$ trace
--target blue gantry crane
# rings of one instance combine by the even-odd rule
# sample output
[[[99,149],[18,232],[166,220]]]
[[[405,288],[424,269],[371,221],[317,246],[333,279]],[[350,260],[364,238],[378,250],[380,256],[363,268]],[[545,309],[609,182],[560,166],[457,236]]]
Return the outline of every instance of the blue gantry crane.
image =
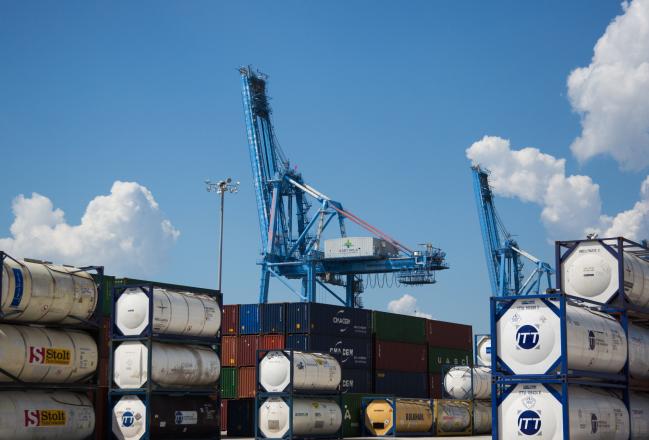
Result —
[[[542,293],[541,286],[545,283],[547,289],[552,289],[551,275],[555,272],[548,263],[542,261],[520,248],[517,242],[507,230],[497,213],[494,203],[494,196],[489,183],[489,172],[478,165],[472,166],[474,190],[483,239],[485,253],[491,286],[492,294],[496,296],[505,296],[535,294]],[[535,266],[534,270],[525,278],[523,272],[523,258],[532,262]]]
[[[348,307],[361,306],[360,294],[363,290],[363,276],[371,274],[393,274],[397,282],[409,285],[434,284],[436,271],[446,269],[445,253],[429,244],[425,244],[421,250],[412,250],[345,209],[340,202],[334,200],[306,183],[300,173],[292,166],[280,147],[271,120],[271,110],[266,92],[267,77],[249,67],[241,67],[240,71],[242,84],[242,94],[247,136],[261,233],[262,257],[258,263],[261,267],[259,303],[268,302],[269,281],[271,276],[276,277],[304,301],[317,302],[316,289],[318,285]],[[345,219],[355,223],[377,238],[389,243],[397,252],[391,256],[327,259],[321,249],[324,231],[334,219],[338,225],[340,237],[346,237]],[[285,279],[301,280],[302,286],[300,292],[293,288]],[[345,295],[338,295],[330,286],[345,287]]]

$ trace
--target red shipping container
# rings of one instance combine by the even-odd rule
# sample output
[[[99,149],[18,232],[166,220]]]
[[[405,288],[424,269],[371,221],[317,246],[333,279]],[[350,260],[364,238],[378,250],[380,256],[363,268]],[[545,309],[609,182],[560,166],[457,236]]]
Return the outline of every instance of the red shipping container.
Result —
[[[233,367],[237,366],[237,358],[238,360],[237,351],[237,339],[239,339],[235,336],[222,336],[221,353],[221,361],[223,367]]]
[[[224,305],[223,308],[221,329],[222,331],[222,335],[238,335],[239,309],[239,305]]]
[[[397,342],[376,340],[374,348],[374,368],[377,370],[386,370],[404,372],[409,372],[426,373],[428,370],[428,365],[427,346],[425,345]]]
[[[265,335],[260,337],[259,348],[261,350],[276,350],[285,348],[285,335],[272,334],[274,335]]]
[[[238,398],[254,398],[256,393],[256,367],[240,367],[238,373]]]
[[[100,343],[99,350],[99,359],[103,360],[105,359],[107,364],[109,357],[109,341],[111,336],[110,333],[110,327],[111,317],[101,317],[101,325],[99,339]]]
[[[426,320],[426,337],[429,345],[442,348],[450,348],[468,350],[472,350],[473,345],[472,334],[472,327],[469,325],[440,321],[430,320]]]
[[[257,335],[242,335],[238,337],[237,358],[237,366],[243,367],[244,366],[253,366],[257,364],[257,351],[259,348],[259,343],[260,337]]]
[[[220,428],[221,432],[227,432],[227,422],[228,416],[227,418],[228,410],[228,400],[224,399],[225,400],[221,400],[220,415]]]
[[[429,398],[435,399],[439,399],[443,398],[444,393],[443,386],[443,379],[442,374],[438,373],[439,374],[430,374],[430,389]]]

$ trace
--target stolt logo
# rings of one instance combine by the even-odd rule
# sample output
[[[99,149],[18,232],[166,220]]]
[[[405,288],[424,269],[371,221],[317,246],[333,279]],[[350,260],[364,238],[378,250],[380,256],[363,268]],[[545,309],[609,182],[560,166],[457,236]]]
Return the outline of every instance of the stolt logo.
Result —
[[[522,412],[519,416],[518,421],[518,428],[521,433],[529,436],[536,435],[540,431],[541,427],[541,419],[539,414],[535,411],[527,410]]]
[[[63,410],[29,410],[24,410],[24,427],[43,426],[65,426],[67,422],[67,413]]]
[[[538,329],[531,325],[522,325],[518,330],[516,335],[517,341],[518,346],[522,348],[527,350],[532,349],[536,347],[539,341],[539,336]]]
[[[130,427],[134,425],[135,419],[134,414],[130,411],[125,411],[122,415],[121,419],[122,421],[122,426],[126,427]]]
[[[29,357],[28,362],[32,363],[52,365],[70,365],[71,361],[71,352],[69,349],[53,348],[39,347],[29,346]]]

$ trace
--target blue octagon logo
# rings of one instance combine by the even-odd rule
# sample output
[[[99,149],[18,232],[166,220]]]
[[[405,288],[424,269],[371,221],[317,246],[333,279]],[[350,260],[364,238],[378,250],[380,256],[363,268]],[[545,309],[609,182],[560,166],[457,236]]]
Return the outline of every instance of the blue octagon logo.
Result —
[[[134,423],[135,419],[133,413],[130,411],[125,411],[122,415],[122,425],[125,427],[131,427]]]
[[[532,349],[536,347],[539,341],[539,336],[538,329],[531,325],[522,325],[518,330],[516,335],[517,339],[517,343],[520,348],[527,350]]]
[[[519,416],[518,421],[518,426],[519,430],[522,434],[530,436],[535,435],[540,431],[541,427],[541,419],[538,413],[530,410],[527,410],[522,412]]]
[[[175,414],[175,424],[182,424],[183,422],[183,413],[180,411],[176,411]]]

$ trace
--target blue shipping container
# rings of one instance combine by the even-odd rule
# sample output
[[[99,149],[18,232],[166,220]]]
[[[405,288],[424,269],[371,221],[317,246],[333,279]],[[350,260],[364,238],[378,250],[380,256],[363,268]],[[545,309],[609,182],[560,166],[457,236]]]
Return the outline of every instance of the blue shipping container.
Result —
[[[291,303],[287,305],[287,333],[297,333],[326,334],[350,337],[371,337],[372,333],[371,325],[372,321],[372,316],[371,311],[363,309],[351,308],[326,304],[314,303]]]
[[[254,437],[255,399],[234,399],[228,401],[227,422],[227,435],[230,437]]]
[[[286,329],[286,303],[273,303],[269,304],[260,304],[260,312],[261,334],[284,334]]]
[[[356,338],[340,337],[328,335],[321,335],[289,334],[286,339],[286,348],[294,350],[328,353],[335,355],[343,368],[364,368],[371,369],[373,357],[372,354],[373,346],[371,338]]]
[[[374,378],[374,393],[392,395],[398,397],[428,398],[428,384],[429,378],[427,373],[416,373],[385,371],[375,371]]]
[[[369,369],[355,369],[343,368],[342,372],[341,391],[343,394],[348,393],[372,393],[372,371]]]
[[[241,304],[239,307],[239,334],[259,334],[260,332],[259,308],[259,304]]]

